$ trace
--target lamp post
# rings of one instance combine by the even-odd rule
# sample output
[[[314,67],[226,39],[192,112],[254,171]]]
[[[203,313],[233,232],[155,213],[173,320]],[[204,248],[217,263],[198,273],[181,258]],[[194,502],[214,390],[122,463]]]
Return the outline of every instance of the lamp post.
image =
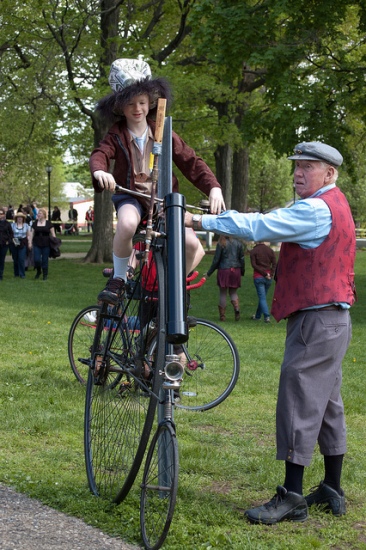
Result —
[[[51,176],[52,168],[54,168],[50,165],[48,165],[46,166],[46,170],[48,177],[48,219],[51,220],[51,196],[50,192],[51,188],[50,181],[51,183]]]

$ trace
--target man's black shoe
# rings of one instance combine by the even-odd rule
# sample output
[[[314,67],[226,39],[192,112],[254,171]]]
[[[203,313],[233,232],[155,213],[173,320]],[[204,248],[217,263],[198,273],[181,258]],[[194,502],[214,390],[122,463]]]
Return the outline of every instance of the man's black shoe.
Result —
[[[306,520],[308,516],[308,507],[305,498],[301,495],[294,492],[288,492],[283,486],[278,486],[276,495],[267,503],[258,507],[246,511],[245,514],[251,523],[260,523],[269,525],[277,523],[284,520],[301,522]]]
[[[326,511],[330,511],[336,516],[340,516],[346,514],[346,508],[344,492],[342,491],[340,495],[336,490],[326,484],[322,481],[318,486],[311,488],[310,492],[305,498],[306,501],[309,507],[313,505],[322,505]]]
[[[97,300],[108,304],[117,305],[123,294],[125,290],[125,281],[120,278],[110,278],[107,283],[105,289],[99,293]]]

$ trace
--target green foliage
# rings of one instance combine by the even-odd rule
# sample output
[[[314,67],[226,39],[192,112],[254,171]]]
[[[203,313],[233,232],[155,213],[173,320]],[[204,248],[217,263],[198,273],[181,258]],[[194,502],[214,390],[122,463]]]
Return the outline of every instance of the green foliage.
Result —
[[[6,203],[17,197],[20,203],[35,198],[43,202],[47,199],[47,183],[43,167],[48,163],[59,166],[66,155],[75,162],[75,166],[66,166],[65,176],[89,184],[87,160],[97,135],[93,113],[95,102],[110,91],[107,78],[110,62],[117,57],[134,57],[141,55],[151,64],[154,74],[167,77],[172,83],[175,99],[171,113],[176,131],[214,168],[216,147],[229,144],[232,150],[249,149],[257,165],[256,140],[260,139],[267,143],[269,157],[273,148],[279,156],[289,153],[299,140],[324,140],[339,148],[345,156],[344,179],[355,182],[360,203],[354,200],[353,209],[358,219],[362,220],[364,176],[359,174],[359,163],[363,156],[366,115],[364,98],[365,6],[363,0],[334,0],[330,10],[328,0],[207,0],[180,2],[164,0],[147,4],[141,0],[134,0],[128,3],[110,0],[106,4],[89,0],[61,3],[55,0],[30,0],[25,4],[17,1],[2,0],[0,36],[1,53],[0,110],[1,137],[0,142],[0,196]],[[255,188],[260,179],[251,176],[248,195],[258,197],[263,191]],[[53,174],[55,192],[63,174],[59,168],[59,177]]]
[[[250,177],[253,184],[250,188],[248,198],[248,203],[249,209],[264,212],[269,210],[277,206],[283,206],[288,202],[292,200],[294,196],[293,187],[293,178],[291,174],[292,165],[285,156],[277,159],[268,141],[258,139],[251,148],[250,161]]]
[[[164,549],[195,550],[200,548],[282,550],[290,539],[292,547],[300,550],[333,548],[359,550],[365,548],[364,531],[366,507],[364,433],[366,402],[365,392],[364,317],[366,256],[364,251],[358,251],[356,264],[357,304],[352,308],[353,338],[344,361],[343,376],[343,397],[346,409],[349,447],[344,464],[343,485],[347,500],[347,516],[337,518],[317,510],[311,510],[309,520],[301,524],[284,522],[271,528],[251,525],[244,518],[244,510],[272,498],[277,484],[283,482],[283,464],[275,461],[275,407],[280,364],[282,360],[286,323],[253,323],[250,319],[257,302],[249,259],[240,291],[241,320],[237,323],[229,306],[227,320],[223,325],[236,341],[241,359],[241,375],[232,395],[216,409],[201,414],[175,410],[180,458],[180,478],[177,507]],[[111,535],[139,545],[139,479],[126,499],[119,507],[93,496],[88,492],[83,454],[83,421],[85,388],[79,385],[69,367],[67,353],[68,330],[76,313],[86,305],[95,303],[96,296],[104,282],[100,267],[62,258],[50,262],[49,281],[34,281],[32,271],[22,281],[12,278],[11,265],[7,263],[0,298],[0,306],[3,319],[0,330],[3,345],[0,373],[0,407],[2,414],[2,429],[0,433],[0,481],[56,509],[77,517]],[[218,290],[214,276],[203,287],[192,292],[192,314],[217,321]],[[321,480],[323,475],[322,458],[316,449],[312,464],[305,471],[304,485],[306,491]],[[207,254],[200,267],[201,272],[207,271],[213,257]],[[71,239],[65,239],[65,248],[77,244]]]

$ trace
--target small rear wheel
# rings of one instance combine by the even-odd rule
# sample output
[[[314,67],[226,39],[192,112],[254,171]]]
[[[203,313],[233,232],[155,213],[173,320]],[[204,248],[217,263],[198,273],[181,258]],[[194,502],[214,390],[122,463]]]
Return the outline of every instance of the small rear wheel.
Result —
[[[178,355],[184,369],[183,379],[175,401],[175,407],[195,411],[202,411],[211,409],[225,400],[233,390],[239,377],[240,365],[240,358],[236,347],[230,335],[218,325],[208,320],[197,318],[189,327],[189,340],[184,344],[174,346],[174,353]],[[154,353],[156,340],[151,343],[150,355]]]
[[[179,393],[179,399],[175,401],[177,408],[199,411],[208,410],[218,405],[228,397],[234,388],[238,379],[240,367],[240,358],[236,347],[230,335],[218,325],[210,321],[197,318],[189,328],[189,338],[186,344],[176,347],[175,351],[179,356],[184,368],[184,374]]]
[[[91,361],[91,354],[100,307],[96,305],[92,305],[84,308],[77,314],[71,325],[68,338],[68,355],[71,368],[76,378],[81,384],[86,385]]]
[[[172,519],[176,502],[178,484],[179,466],[178,447],[175,431],[171,423],[167,422],[159,426],[151,443],[147,456],[141,487],[140,512],[140,522],[142,538],[146,549],[151,550],[156,550],[161,547],[168,533]]]

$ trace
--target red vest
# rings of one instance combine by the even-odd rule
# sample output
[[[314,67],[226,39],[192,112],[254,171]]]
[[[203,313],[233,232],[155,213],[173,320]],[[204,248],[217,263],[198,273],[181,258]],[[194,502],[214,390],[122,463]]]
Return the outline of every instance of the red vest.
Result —
[[[332,218],[332,226],[329,234],[319,247],[312,249],[304,249],[294,243],[282,243],[276,274],[276,284],[271,312],[274,318],[278,321],[301,309],[319,305],[337,302],[345,302],[351,305],[355,302],[354,265],[356,247],[355,226],[347,200],[341,191],[336,187],[324,193],[319,197],[326,202],[330,210]]]

